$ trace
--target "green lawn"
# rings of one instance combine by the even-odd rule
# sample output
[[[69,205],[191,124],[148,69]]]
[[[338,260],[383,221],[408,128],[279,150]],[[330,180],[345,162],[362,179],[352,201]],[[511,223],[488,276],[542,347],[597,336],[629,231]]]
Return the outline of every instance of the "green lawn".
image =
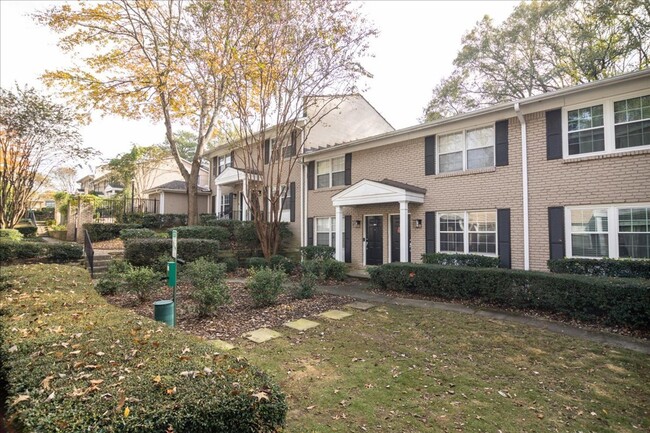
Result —
[[[322,325],[302,334],[288,328],[282,328],[283,337],[263,344],[246,343],[235,351],[275,376],[288,396],[289,408],[286,432],[374,431],[401,432],[439,431],[495,432],[641,432],[650,429],[650,356],[607,347],[523,326],[458,314],[401,307],[379,307],[336,322],[318,318]]]

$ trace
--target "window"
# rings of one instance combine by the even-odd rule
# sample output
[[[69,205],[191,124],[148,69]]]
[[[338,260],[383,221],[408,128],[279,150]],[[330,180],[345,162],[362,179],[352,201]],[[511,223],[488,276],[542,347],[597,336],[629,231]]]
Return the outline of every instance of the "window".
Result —
[[[640,97],[614,102],[615,148],[620,149],[632,147],[650,145],[650,95]]]
[[[566,215],[568,225],[567,242],[568,240],[567,253],[571,257],[602,258],[606,257],[615,258],[650,259],[650,204],[641,205],[601,206],[567,208]]]
[[[315,226],[316,234],[316,245],[321,245],[326,246],[335,247],[336,243],[336,217],[326,217],[324,218],[315,218],[316,222]],[[343,239],[345,236],[345,232],[343,232]]]
[[[225,216],[226,215],[231,213],[232,207],[231,198],[231,194],[222,194],[221,197],[221,207],[220,205],[221,214]]]
[[[598,104],[586,106],[569,107],[563,110],[564,134],[564,155],[569,156],[576,156],[629,150],[631,148],[650,147],[650,95],[634,95],[625,99],[620,97],[607,99]]]
[[[441,173],[475,169],[494,166],[494,150],[495,146],[494,127],[488,126],[453,133],[439,136],[437,149],[438,153],[438,172]]]
[[[218,157],[218,168],[217,175],[221,174],[225,169],[232,166],[232,162],[230,154],[224,156]]]
[[[283,185],[281,188],[281,192],[280,196],[281,202],[281,213],[280,222],[290,222],[291,196],[290,194],[291,190],[287,188]],[[286,190],[286,196],[284,195]]]
[[[316,164],[316,184],[317,188],[327,188],[346,184],[345,183],[345,157],[340,157],[327,160],[319,161]]]
[[[491,255],[497,255],[497,247],[496,242],[497,238],[496,215],[496,211],[470,211],[468,212],[450,212],[438,214],[438,251],[445,253],[465,253]]]

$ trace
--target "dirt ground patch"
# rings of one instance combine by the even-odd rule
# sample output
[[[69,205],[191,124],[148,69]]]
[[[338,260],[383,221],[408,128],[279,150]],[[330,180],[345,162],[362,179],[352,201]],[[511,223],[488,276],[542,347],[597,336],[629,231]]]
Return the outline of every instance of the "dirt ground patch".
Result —
[[[311,299],[294,299],[289,289],[279,297],[278,301],[275,305],[264,308],[254,308],[251,297],[242,283],[229,283],[231,303],[218,308],[214,316],[200,319],[194,312],[195,305],[190,296],[192,288],[191,284],[180,282],[177,288],[177,327],[187,332],[210,339],[234,340],[244,333],[263,327],[274,328],[280,327],[285,322],[315,315],[327,310],[340,307],[353,301],[353,298],[323,294],[317,294]],[[109,303],[132,310],[145,317],[153,318],[153,300],[171,299],[171,289],[163,287],[149,300],[141,304],[134,295],[123,293],[106,297]]]

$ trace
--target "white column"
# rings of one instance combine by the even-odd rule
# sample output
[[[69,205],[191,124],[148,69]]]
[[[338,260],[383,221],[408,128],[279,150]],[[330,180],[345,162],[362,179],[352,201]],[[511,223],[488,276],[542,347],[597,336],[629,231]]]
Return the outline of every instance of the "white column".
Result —
[[[343,226],[343,218],[341,206],[335,206],[336,214],[335,212],[336,220],[335,245],[336,250],[335,255],[336,260],[343,262],[344,260],[343,234],[342,230]]]
[[[408,218],[408,201],[401,201],[400,204],[400,262],[408,262],[408,233],[409,229]]]
[[[221,200],[222,192],[221,185],[216,185],[216,186],[215,207],[214,212],[215,215],[219,215],[221,212]]]
[[[247,196],[248,190],[248,179],[246,175],[243,180],[243,196],[241,221],[247,221],[248,219],[248,194]]]
[[[160,199],[159,208],[160,206],[159,213],[161,214],[165,214],[165,208],[164,191],[161,191],[160,194]]]

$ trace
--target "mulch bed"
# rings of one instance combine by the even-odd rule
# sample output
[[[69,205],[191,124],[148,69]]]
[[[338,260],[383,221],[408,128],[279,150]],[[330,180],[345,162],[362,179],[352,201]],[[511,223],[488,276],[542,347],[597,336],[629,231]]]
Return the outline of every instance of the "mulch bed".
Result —
[[[122,240],[118,238],[110,240],[93,242],[93,250],[115,250],[124,249],[124,244]]]
[[[176,315],[177,327],[185,331],[208,339],[235,340],[245,333],[262,327],[277,328],[287,321],[313,316],[330,309],[339,309],[344,305],[354,301],[352,298],[323,294],[316,294],[312,299],[294,299],[289,293],[281,294],[276,305],[264,308],[255,308],[247,291],[242,283],[229,283],[231,303],[219,307],[214,317],[200,318],[193,312],[194,303],[189,296],[192,287],[189,283],[179,282],[177,289],[177,310]],[[153,318],[153,300],[171,299],[171,289],[166,287],[158,291],[149,302],[140,303],[134,295],[124,293],[110,296],[106,296],[107,301],[114,305],[132,310],[145,317]]]

